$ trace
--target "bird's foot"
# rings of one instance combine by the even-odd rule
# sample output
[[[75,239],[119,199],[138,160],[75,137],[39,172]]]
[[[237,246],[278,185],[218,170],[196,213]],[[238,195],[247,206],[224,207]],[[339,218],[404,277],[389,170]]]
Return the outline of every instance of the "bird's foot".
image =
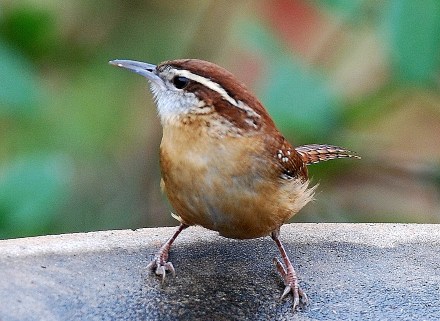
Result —
[[[175,271],[174,267],[172,263],[167,261],[168,255],[168,249],[162,247],[157,253],[154,258],[147,266],[147,268],[152,270],[154,271],[156,275],[161,276],[162,283],[164,282],[167,272],[171,272],[174,277],[175,275]]]
[[[293,296],[293,310],[295,311],[297,307],[301,304],[307,306],[308,300],[306,293],[299,287],[298,280],[295,270],[291,264],[286,267],[284,267],[278,258],[274,258],[274,263],[279,273],[284,280],[285,288],[283,293],[280,299],[284,299],[291,292]]]
[[[188,225],[181,223],[180,225],[173,235],[159,250],[156,254],[154,258],[147,266],[148,269],[152,269],[156,275],[161,276],[162,282],[163,283],[166,277],[167,271],[171,272],[174,277],[175,275],[175,270],[172,263],[167,261],[169,253],[171,246],[177,237],[180,233],[182,231],[188,227]]]

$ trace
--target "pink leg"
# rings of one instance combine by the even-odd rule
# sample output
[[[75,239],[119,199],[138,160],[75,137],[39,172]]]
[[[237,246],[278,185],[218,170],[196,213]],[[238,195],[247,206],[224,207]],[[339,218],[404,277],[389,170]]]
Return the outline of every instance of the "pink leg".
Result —
[[[164,282],[167,271],[170,271],[175,277],[175,270],[171,262],[167,262],[168,257],[170,248],[173,243],[179,234],[185,229],[190,226],[182,223],[178,228],[171,238],[162,246],[156,254],[154,258],[146,267],[155,270],[156,275],[162,275],[162,283]]]
[[[298,279],[296,273],[292,264],[289,259],[285,250],[279,238],[280,232],[278,228],[277,230],[273,231],[271,235],[272,238],[275,242],[281,254],[285,267],[283,265],[277,258],[274,258],[274,262],[278,271],[284,280],[285,285],[285,289],[281,297],[281,299],[285,298],[292,291],[294,301],[293,304],[294,311],[300,303],[300,298],[302,304],[306,305],[308,300],[306,293],[301,290],[298,284]]]

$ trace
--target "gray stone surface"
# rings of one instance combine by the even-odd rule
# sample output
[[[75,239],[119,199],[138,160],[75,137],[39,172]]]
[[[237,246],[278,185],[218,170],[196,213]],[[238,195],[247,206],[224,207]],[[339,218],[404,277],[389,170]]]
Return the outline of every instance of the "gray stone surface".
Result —
[[[366,224],[292,224],[282,227],[281,237],[301,279],[300,283],[309,295],[310,304],[302,311],[293,314],[291,298],[279,301],[283,285],[272,264],[272,258],[279,255],[275,245],[269,237],[255,240],[239,241],[222,238],[207,230],[193,227],[182,232],[171,251],[170,258],[178,272],[176,278],[168,277],[163,287],[155,276],[145,269],[150,257],[173,232],[174,228],[145,229],[134,231],[111,231],[50,236],[0,241],[0,321],[17,320],[440,320],[440,225]]]

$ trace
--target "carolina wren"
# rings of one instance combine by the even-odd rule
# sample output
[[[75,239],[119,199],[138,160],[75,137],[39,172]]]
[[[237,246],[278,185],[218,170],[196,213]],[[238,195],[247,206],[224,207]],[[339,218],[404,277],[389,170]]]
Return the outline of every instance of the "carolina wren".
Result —
[[[295,148],[280,133],[266,110],[256,97],[228,71],[212,63],[194,59],[182,59],[162,62],[158,65],[128,60],[114,60],[109,63],[130,70],[143,76],[149,80],[163,128],[163,135],[160,147],[161,184],[177,214],[180,225],[176,232],[162,247],[149,265],[164,281],[167,271],[176,274],[172,263],[167,261],[169,249],[180,232],[189,226],[198,225],[218,232],[221,236],[238,239],[250,239],[270,235],[277,245],[284,265],[275,257],[274,262],[286,286],[281,298],[293,293],[293,308],[307,301],[307,296],[299,287],[296,273],[279,238],[280,227],[312,199],[315,187],[310,187],[306,165],[336,158],[350,157],[359,158],[355,154],[343,148],[329,145],[306,145]]]

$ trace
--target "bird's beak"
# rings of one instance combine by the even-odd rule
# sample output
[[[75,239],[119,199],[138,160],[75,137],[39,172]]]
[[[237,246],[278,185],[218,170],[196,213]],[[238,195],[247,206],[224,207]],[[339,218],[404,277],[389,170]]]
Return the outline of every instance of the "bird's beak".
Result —
[[[124,68],[143,76],[152,82],[164,88],[164,83],[162,79],[157,75],[156,65],[151,64],[137,61],[129,60],[113,60],[108,63],[114,65],[118,67]]]

